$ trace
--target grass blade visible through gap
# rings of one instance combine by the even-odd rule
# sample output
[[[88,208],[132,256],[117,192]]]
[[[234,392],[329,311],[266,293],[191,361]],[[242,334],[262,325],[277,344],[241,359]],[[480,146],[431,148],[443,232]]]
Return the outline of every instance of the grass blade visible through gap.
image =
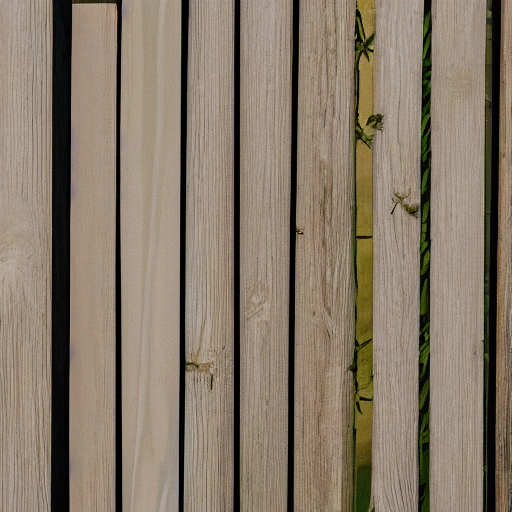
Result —
[[[421,304],[420,309],[420,336],[419,381],[419,428],[418,437],[419,463],[419,501],[418,508],[419,512],[429,512],[429,412],[429,369],[430,357],[429,334],[429,296],[430,292],[429,281],[430,259],[430,218],[429,214],[430,194],[430,166],[431,158],[430,127],[431,54],[431,0],[425,0],[424,12],[423,45],[422,98],[423,98],[421,132],[421,202],[422,206],[421,217],[422,225],[420,247],[421,266],[420,275]]]

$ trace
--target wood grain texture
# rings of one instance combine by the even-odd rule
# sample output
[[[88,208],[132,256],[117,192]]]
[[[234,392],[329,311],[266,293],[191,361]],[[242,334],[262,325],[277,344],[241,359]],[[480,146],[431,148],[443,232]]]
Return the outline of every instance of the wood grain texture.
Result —
[[[95,4],[102,3],[100,4],[110,3],[115,4],[116,2],[116,0],[72,0],[72,3],[75,4]]]
[[[181,2],[177,0],[125,0],[122,7],[121,170],[121,251],[122,337],[123,511],[178,510],[179,464],[180,282],[180,122],[181,52]]]
[[[483,414],[484,238],[484,144],[486,0],[437,0],[433,6],[432,80],[431,120],[432,130],[430,318],[431,351],[430,374],[431,411],[430,416],[430,504],[432,512],[463,512],[482,511],[483,501]]]
[[[186,294],[185,322],[186,330],[185,465],[185,511],[201,511],[222,512],[233,510],[233,477],[234,449],[233,385],[234,311],[233,279],[234,273],[233,231],[234,224],[233,207],[233,0],[195,1],[190,2],[189,18],[187,135]]]
[[[245,0],[241,2],[240,95],[240,247],[241,333],[240,337],[241,377],[240,404],[241,414],[240,439],[240,482],[241,510],[248,511],[284,512],[287,505],[289,329],[289,280],[291,113],[291,66],[292,0],[272,0],[261,2]]]
[[[501,32],[500,93],[500,136],[498,222],[497,308],[496,345],[496,512],[506,512],[512,511],[512,301],[512,205],[510,201],[512,194],[512,85],[512,16],[510,0],[502,0],[501,20],[502,26]]]
[[[372,491],[374,506],[380,512],[408,512],[418,508],[418,365],[420,304],[419,299],[420,277],[420,218],[409,213],[400,204],[393,212],[395,193],[402,195],[406,204],[418,204],[420,200],[421,103],[423,0],[377,0],[376,5],[376,35],[374,68],[375,100],[374,112],[384,115],[384,129],[375,135],[373,150],[374,173],[373,224],[374,233],[373,294],[373,340],[374,394],[372,455]]]
[[[295,510],[306,512],[351,511],[353,507],[353,426],[354,411],[352,363],[355,333],[354,226],[354,72],[354,44],[355,2],[351,0],[326,0],[319,3],[314,0],[301,1],[299,63],[297,203],[295,341],[295,393],[294,500]]]
[[[17,2],[3,2],[0,17],[1,50],[0,63],[4,77],[0,83],[0,213],[0,511],[50,511],[51,349],[51,247],[52,85],[52,5],[50,1],[21,0]]]
[[[115,368],[116,346],[115,303],[116,213],[116,96],[117,18],[115,5],[90,4],[73,6],[72,87],[72,156],[70,231],[70,417],[70,511],[115,511]]]

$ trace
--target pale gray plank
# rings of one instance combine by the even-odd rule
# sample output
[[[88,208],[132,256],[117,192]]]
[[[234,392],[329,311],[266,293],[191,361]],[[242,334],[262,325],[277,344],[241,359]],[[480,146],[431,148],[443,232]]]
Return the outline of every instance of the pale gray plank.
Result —
[[[483,501],[483,401],[484,227],[484,147],[486,8],[486,0],[438,0],[433,3],[432,104],[431,251],[430,337],[431,347],[430,380],[431,389],[430,484],[430,502],[432,512],[481,512]]]
[[[234,219],[233,202],[233,2],[229,0],[199,1],[190,2],[188,62],[187,150],[186,281],[186,337],[185,456],[185,511],[201,511],[222,512],[233,510],[234,419],[233,414],[233,360],[234,338],[233,324],[234,308],[233,281],[234,269],[233,234]]]
[[[301,1],[300,23],[298,123],[298,171],[296,228],[295,385],[295,462],[294,502],[296,511],[348,511],[353,509],[353,422],[354,414],[352,362],[355,336],[354,227],[354,42],[355,2],[351,0],[330,0],[319,4],[313,0]]]
[[[0,83],[0,369],[0,511],[50,511],[51,349],[51,215],[52,116],[52,4],[49,0],[43,1],[20,0],[15,2],[3,2],[0,17],[1,44],[0,61],[3,77]]]
[[[373,149],[374,170],[373,175],[374,198],[373,209],[374,248],[373,281],[373,340],[374,396],[372,454],[372,491],[374,506],[380,512],[410,512],[418,507],[418,382],[420,255],[420,217],[413,212],[420,201],[420,154],[423,0],[378,0],[376,4],[376,35],[374,68],[375,100],[374,112],[384,116],[384,130],[376,133]],[[405,197],[391,214],[398,198],[397,194]],[[408,210],[406,205],[417,205]]]
[[[86,4],[73,6],[72,85],[72,157],[70,231],[70,398],[69,408],[70,478],[70,511],[115,511],[115,368],[116,346],[115,305],[116,201],[116,95],[117,17],[115,5]]]
[[[180,283],[180,162],[181,60],[181,2],[177,0],[125,0],[122,7],[121,152],[121,257],[122,333],[123,511],[137,511],[178,510],[179,465]]]
[[[285,512],[287,501],[288,430],[288,353],[290,198],[291,109],[291,58],[292,0],[277,0],[258,2],[246,0],[241,2],[240,99],[240,186],[241,330],[240,340],[241,376],[240,404],[241,410],[240,482],[241,510],[252,511]]]

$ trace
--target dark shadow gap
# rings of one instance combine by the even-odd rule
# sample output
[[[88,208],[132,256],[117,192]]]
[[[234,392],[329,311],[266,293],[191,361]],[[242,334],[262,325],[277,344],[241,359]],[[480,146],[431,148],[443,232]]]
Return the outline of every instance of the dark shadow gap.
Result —
[[[51,344],[52,366],[51,375],[52,385],[51,410],[51,511],[56,512],[69,511],[69,421],[70,293],[70,191],[71,169],[71,49],[72,27],[72,3],[64,0],[53,0],[53,74],[52,97],[52,264]]]
[[[240,227],[240,47],[241,43],[240,34],[240,24],[241,20],[240,5],[241,0],[234,0],[234,59],[233,63],[234,81],[233,146],[234,151],[233,158],[233,174],[234,180],[233,184],[234,234],[233,246],[234,256],[233,266],[234,270],[234,286],[233,290],[234,304],[234,336],[233,359],[233,409],[234,413],[233,438],[234,445],[233,450],[234,457],[233,462],[233,511],[240,511],[240,391],[240,338],[241,334],[240,307]]]
[[[115,388],[115,405],[116,409],[115,416],[115,455],[116,459],[115,482],[115,493],[116,511],[121,512],[123,508],[122,499],[122,324],[121,263],[121,215],[120,198],[121,176],[120,141],[121,119],[121,55],[122,33],[122,0],[117,0],[117,28],[116,91],[116,221],[116,251],[115,255],[116,263],[115,269],[116,339],[116,348],[115,363],[116,369]]]
[[[299,56],[300,0],[293,0],[292,50],[291,113],[291,180],[290,203],[290,256],[289,279],[289,373],[288,402],[288,473],[287,477],[288,495],[287,512],[294,512],[294,469],[295,387],[295,287],[296,255],[296,213],[297,191],[298,113],[299,69]]]
[[[187,96],[188,74],[188,44],[189,22],[189,0],[182,0],[182,26],[181,69],[181,123],[180,146],[180,265],[180,366],[179,415],[179,489],[178,508],[179,512],[184,512],[185,452],[185,394],[186,340],[185,335],[186,263],[186,187],[187,165]]]
[[[489,300],[488,308],[487,349],[488,353],[487,372],[486,422],[485,426],[486,442],[486,459],[484,463],[487,467],[486,480],[486,503],[484,503],[484,511],[494,511],[496,506],[496,483],[495,479],[496,463],[495,453],[496,445],[495,433],[496,415],[496,327],[497,305],[497,259],[498,237],[498,219],[499,153],[500,117],[499,113],[500,97],[501,18],[501,0],[492,0],[491,6],[492,12],[492,23],[491,27],[492,41],[491,99],[490,148],[490,185],[490,198],[488,208],[489,219],[487,227],[488,232],[486,241],[489,245],[488,278],[489,282],[488,286]]]
[[[430,222],[431,176],[431,124],[430,120],[432,56],[431,46],[432,24],[432,0],[424,0],[422,76],[421,146],[421,162],[420,169],[421,191],[421,227],[420,250],[420,285],[419,296],[420,300],[419,335],[419,377],[418,381],[419,403],[418,443],[419,478],[418,483],[419,494],[418,507],[419,512],[428,512],[430,508],[430,475],[429,471],[430,449],[430,349],[430,243],[431,227]]]

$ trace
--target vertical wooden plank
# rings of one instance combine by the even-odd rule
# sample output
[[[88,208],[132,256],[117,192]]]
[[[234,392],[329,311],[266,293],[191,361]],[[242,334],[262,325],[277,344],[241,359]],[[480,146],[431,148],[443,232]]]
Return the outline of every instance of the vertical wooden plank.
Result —
[[[190,2],[189,23],[189,41],[187,131],[186,299],[186,342],[185,511],[223,512],[233,509],[233,424],[233,348],[234,338],[233,323],[234,307],[233,284],[234,261],[233,244],[233,9],[233,0],[195,1]]]
[[[289,254],[291,122],[291,64],[292,0],[271,0],[263,2],[245,0],[241,2],[240,97],[240,220],[241,359],[241,388],[240,402],[241,414],[240,481],[241,509],[245,511],[265,510],[270,512],[286,510],[287,498],[288,431],[288,390]]]
[[[0,510],[50,511],[51,331],[51,141],[52,123],[52,2],[21,0],[2,4],[0,20],[1,42],[0,63],[4,78],[0,82],[0,214],[0,440]]]
[[[431,252],[430,337],[431,347],[430,380],[431,389],[430,484],[430,503],[432,512],[457,511],[481,511],[483,504],[483,328],[484,287],[484,144],[486,0],[437,0],[433,5],[432,100]]]
[[[376,133],[373,149],[374,171],[374,192],[373,215],[374,230],[373,299],[374,401],[372,459],[372,493],[375,510],[395,512],[416,510],[418,505],[418,366],[419,334],[420,222],[419,215],[408,212],[405,205],[417,205],[420,201],[421,107],[422,95],[421,86],[423,26],[423,0],[377,0],[376,5],[376,36],[374,70],[375,82],[375,113],[383,114],[384,130]],[[398,203],[392,214],[398,195],[404,196],[403,205]]]
[[[510,201],[512,194],[512,65],[510,59],[512,48],[512,16],[510,0],[503,0],[501,8],[501,42],[494,42],[501,45],[500,77],[500,139],[498,221],[497,307],[496,348],[496,511],[510,511],[512,507],[512,301],[512,205]]]
[[[116,354],[115,309],[116,190],[116,88],[117,18],[115,5],[86,4],[73,6],[72,87],[72,165],[71,188],[70,345],[70,511],[96,510],[115,511],[115,361]]]
[[[307,0],[301,2],[299,68],[297,197],[295,355],[295,465],[294,504],[297,511],[347,511],[353,509],[353,421],[354,415],[352,363],[355,337],[354,270],[354,101],[354,39],[355,5],[354,0],[316,2]]]
[[[179,397],[180,351],[179,344],[180,312],[180,152],[181,22],[181,2],[177,0],[125,0],[123,4],[121,106],[121,237],[122,351],[123,463],[123,511],[177,510],[179,479]]]

